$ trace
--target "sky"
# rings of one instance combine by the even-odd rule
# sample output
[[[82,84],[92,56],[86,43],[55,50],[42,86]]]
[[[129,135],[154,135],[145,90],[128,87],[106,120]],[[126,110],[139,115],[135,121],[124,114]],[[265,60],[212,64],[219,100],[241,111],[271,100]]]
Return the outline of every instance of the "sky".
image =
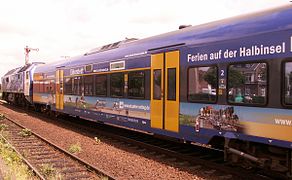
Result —
[[[30,56],[31,63],[35,61],[48,63],[61,60],[68,56],[72,57],[83,54],[88,51],[97,47],[129,38],[144,38],[176,30],[178,29],[179,25],[198,25],[230,17],[280,6],[286,4],[292,4],[289,0],[180,0],[24,0],[0,0],[0,78],[9,70],[24,65],[24,50],[25,46],[39,49],[39,51],[31,51]]]

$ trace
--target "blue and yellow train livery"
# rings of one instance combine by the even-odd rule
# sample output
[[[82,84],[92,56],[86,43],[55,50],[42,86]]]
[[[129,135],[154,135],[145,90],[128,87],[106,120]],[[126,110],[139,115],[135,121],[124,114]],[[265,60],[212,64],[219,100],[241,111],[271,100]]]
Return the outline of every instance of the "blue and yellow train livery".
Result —
[[[192,27],[188,27],[172,32],[140,40],[134,39],[128,39],[94,49],[81,56],[58,62],[37,67],[34,74],[34,88],[33,101],[38,106],[58,112],[106,123],[113,124],[175,138],[188,142],[196,142],[224,148],[226,153],[226,158],[235,161],[255,161],[266,166],[271,169],[291,174],[292,136],[292,13],[291,5],[266,11]],[[231,158],[243,154],[249,154],[244,158]]]

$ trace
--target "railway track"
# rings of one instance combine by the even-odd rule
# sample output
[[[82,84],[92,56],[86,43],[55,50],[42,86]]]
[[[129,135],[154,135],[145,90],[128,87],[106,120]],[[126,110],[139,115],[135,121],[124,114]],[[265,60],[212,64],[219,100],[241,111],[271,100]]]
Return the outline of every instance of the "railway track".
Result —
[[[37,134],[29,130],[17,123],[13,119],[6,117],[1,120],[1,124],[5,126],[5,138],[2,134],[1,137],[7,143],[11,144],[12,148],[17,152],[22,159],[34,173],[38,178],[43,179],[49,179],[47,178],[57,179],[116,179],[116,178],[80,159],[76,156],[59,147],[53,143],[49,141]]]

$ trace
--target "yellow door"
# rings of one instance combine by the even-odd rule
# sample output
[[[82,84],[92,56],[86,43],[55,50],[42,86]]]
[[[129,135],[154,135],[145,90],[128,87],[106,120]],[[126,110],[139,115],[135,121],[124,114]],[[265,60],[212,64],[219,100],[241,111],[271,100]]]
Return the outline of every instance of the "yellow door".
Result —
[[[56,73],[56,100],[55,98],[56,105],[56,109],[58,109],[63,110],[64,106],[64,100],[63,83],[64,71],[62,70],[57,70]]]
[[[164,83],[163,79],[164,67],[164,54],[162,53],[160,54],[156,54],[151,56],[151,102],[150,104],[151,108],[151,112],[150,116],[151,120],[151,127],[156,128],[162,129],[163,127],[163,100],[164,94],[163,96],[163,92],[164,86],[163,88]]]
[[[165,107],[165,128],[166,130],[178,132],[179,122],[179,51],[174,51],[172,52],[167,52],[165,55]]]
[[[170,131],[179,132],[179,51],[173,51],[171,52],[162,53],[158,54],[151,55],[151,117],[151,127],[155,128],[164,129]]]

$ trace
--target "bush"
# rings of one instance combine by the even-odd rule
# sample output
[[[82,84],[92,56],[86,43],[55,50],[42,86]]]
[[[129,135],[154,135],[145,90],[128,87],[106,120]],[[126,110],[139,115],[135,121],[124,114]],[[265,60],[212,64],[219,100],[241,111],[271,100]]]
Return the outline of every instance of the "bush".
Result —
[[[4,124],[0,124],[0,131],[5,131],[3,130],[7,129],[8,125]]]
[[[97,137],[94,137],[95,142],[98,144],[102,141]]]
[[[23,137],[28,137],[32,135],[32,133],[30,129],[24,128],[26,129],[22,129],[21,132],[17,133]]]
[[[52,166],[54,165],[48,164],[42,164],[41,169],[41,173],[46,177],[51,177],[56,175],[56,171],[54,167]]]
[[[80,143],[75,143],[77,144],[72,144],[69,148],[69,152],[75,154],[73,153],[78,153],[82,150],[81,149]]]
[[[0,113],[0,120],[4,120],[6,118],[5,115]]]

